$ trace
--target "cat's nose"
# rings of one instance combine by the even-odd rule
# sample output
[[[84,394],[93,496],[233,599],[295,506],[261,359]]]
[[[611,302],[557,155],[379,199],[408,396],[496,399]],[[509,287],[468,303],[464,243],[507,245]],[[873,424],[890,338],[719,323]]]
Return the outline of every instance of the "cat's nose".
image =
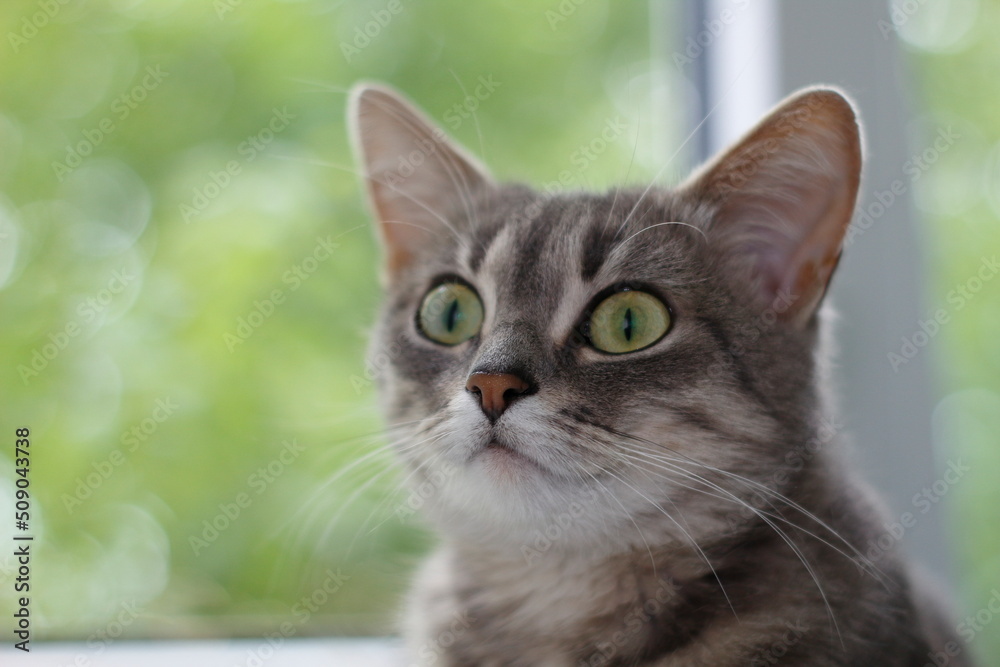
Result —
[[[500,374],[476,372],[470,375],[465,388],[478,398],[480,406],[484,413],[491,422],[496,421],[515,398],[530,392],[531,384],[516,374]]]

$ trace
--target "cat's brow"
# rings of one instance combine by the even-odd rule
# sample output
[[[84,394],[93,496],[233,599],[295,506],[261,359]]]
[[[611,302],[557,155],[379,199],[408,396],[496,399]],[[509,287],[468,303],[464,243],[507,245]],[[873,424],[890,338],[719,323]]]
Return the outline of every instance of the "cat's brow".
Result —
[[[498,221],[491,224],[481,226],[476,232],[476,237],[477,243],[471,245],[467,259],[467,266],[472,273],[478,273],[479,270],[494,241],[505,226],[505,221]]]
[[[518,293],[528,291],[532,286],[536,289],[541,288],[543,276],[552,273],[550,264],[543,260],[551,238],[565,212],[565,203],[550,199],[544,203],[538,215],[527,225],[520,228],[512,239],[510,249],[512,260],[516,262],[512,276],[512,284],[518,286]]]
[[[595,218],[591,223],[584,236],[581,245],[580,268],[580,274],[584,281],[591,281],[604,265],[615,243],[615,235],[600,218]]]

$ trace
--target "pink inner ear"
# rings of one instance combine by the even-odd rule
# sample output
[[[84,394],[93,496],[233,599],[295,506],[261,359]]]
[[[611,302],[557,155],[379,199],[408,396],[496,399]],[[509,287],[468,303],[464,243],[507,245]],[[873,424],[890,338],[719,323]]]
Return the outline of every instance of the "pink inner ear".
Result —
[[[797,201],[786,200],[779,195],[778,188],[785,189],[789,186],[774,186],[776,197],[768,200],[759,197],[750,205],[738,210],[727,207],[727,216],[737,216],[744,219],[738,225],[744,228],[739,238],[731,241],[732,249],[748,258],[760,280],[758,288],[762,303],[769,303],[778,296],[786,300],[789,296],[796,302],[809,300],[810,293],[816,289],[823,290],[829,275],[819,269],[839,254],[841,232],[835,220],[825,220],[830,215],[837,216],[831,190],[802,183],[791,189],[798,197]],[[811,281],[824,280],[824,285],[810,286]]]
[[[352,92],[352,109],[354,144],[365,173],[371,203],[379,223],[381,238],[387,254],[387,269],[392,275],[408,265],[421,249],[440,235],[454,234],[449,218],[455,211],[464,211],[476,191],[492,182],[486,170],[462,149],[453,143],[416,108],[394,91],[380,86],[361,85]]]
[[[720,208],[709,232],[734,260],[748,265],[756,279],[756,289],[761,307],[772,307],[777,302],[792,303],[778,317],[802,326],[818,306],[840,255],[841,244],[853,211],[860,175],[860,142],[856,121],[850,105],[837,92],[817,90],[794,97],[769,116],[734,148],[717,160],[701,178],[702,194],[720,201]]]

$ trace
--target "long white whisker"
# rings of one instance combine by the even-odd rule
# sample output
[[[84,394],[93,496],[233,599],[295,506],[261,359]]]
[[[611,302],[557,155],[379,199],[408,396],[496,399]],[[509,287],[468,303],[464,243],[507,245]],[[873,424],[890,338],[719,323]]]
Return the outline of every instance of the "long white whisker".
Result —
[[[619,228],[616,237],[620,234],[645,198],[663,173],[718,108],[728,97],[746,70],[749,63],[746,63],[729,86],[720,97],[719,101],[707,112],[705,116],[693,129],[657,173],[637,201]]]
[[[479,156],[483,161],[488,163],[482,132],[478,117],[477,111],[474,108],[471,113],[479,142],[480,150]],[[454,69],[449,69],[449,72],[455,80],[459,87],[465,99],[470,97],[464,85]]]
[[[440,459],[444,457],[444,451],[438,451],[432,456],[418,463],[407,475],[400,483],[379,505],[376,510],[387,500],[390,501],[397,496],[399,492],[407,489],[409,481],[412,477],[422,469],[429,468]],[[427,441],[431,442],[435,442],[445,437],[451,436],[455,432],[439,433]],[[366,532],[369,535],[374,532],[391,518],[391,514]],[[426,442],[421,442],[419,445],[424,446]]]
[[[465,174],[449,151],[434,150],[450,179],[457,189],[467,216],[474,227],[477,222],[476,212],[471,200],[471,190]],[[428,134],[425,127],[393,108],[382,104],[376,100],[375,102],[380,108],[413,133],[431,142],[437,142],[437,137]],[[462,237],[446,218],[419,201],[402,193],[392,185],[385,183],[395,192],[402,194],[433,215],[456,236],[460,245],[464,247],[467,242],[466,238]],[[423,165],[426,165],[431,155],[426,155]]]
[[[665,516],[682,532],[704,561],[709,568],[719,585],[720,589],[735,617],[739,618],[719,576],[710,560],[687,529],[683,526],[668,512],[659,504],[655,502],[636,488],[606,468],[603,472],[609,475],[631,489],[638,495],[648,502]]]
[[[657,576],[656,562],[653,556],[651,548],[642,531],[634,519],[615,494],[602,483],[594,474],[580,466],[580,470],[587,474],[594,482],[604,490],[606,494],[614,500],[621,508],[623,512],[629,519],[635,528],[640,538],[643,542],[649,556],[654,577]]]
[[[779,513],[778,508],[769,502],[774,512],[768,512],[754,507],[745,501],[707,479],[690,471],[685,470],[667,461],[656,461],[654,455],[644,452],[629,450],[640,456],[628,458],[648,464],[655,465],[666,471],[678,473],[690,479],[723,491],[727,495],[723,496],[708,492],[700,488],[684,485],[685,488],[722,500],[734,502],[739,506],[744,507],[761,518],[768,517],[797,530],[829,547],[849,560],[855,560],[852,556],[831,542],[783,516]],[[873,565],[862,563],[862,565],[870,565],[870,575],[883,582],[883,574]],[[836,531],[830,531],[851,547]],[[663,478],[677,484],[675,480],[664,475]]]
[[[634,233],[619,244],[619,247],[624,245],[640,234],[648,230],[658,227],[668,225],[676,225],[685,226],[695,230],[707,241],[707,237],[704,231],[698,227],[689,223],[677,221],[668,221],[650,225]]]
[[[677,458],[673,459],[661,458],[665,462],[679,463],[685,462],[734,479],[757,490],[769,495],[784,504],[797,511],[809,520],[813,521],[837,538],[873,573],[877,573],[876,578],[883,580],[884,574],[860,552],[858,548],[839,534],[836,530],[814,514],[791,499],[777,491],[765,485],[735,473],[709,465],[671,450]],[[612,429],[605,429],[618,436],[626,438],[635,443],[663,450],[663,446],[633,435]],[[663,457],[663,452],[654,453],[647,450],[646,454]],[[794,523],[789,522],[793,526],[804,532],[809,532]],[[849,558],[848,554],[842,554]]]
[[[697,478],[700,482],[718,490],[752,511],[773,530],[786,544],[793,552],[800,561],[812,579],[826,607],[832,624],[838,636],[843,641],[838,624],[827,596],[814,569],[797,544],[779,527],[756,508],[740,500],[737,496],[706,479],[689,472],[677,469],[676,472]]]

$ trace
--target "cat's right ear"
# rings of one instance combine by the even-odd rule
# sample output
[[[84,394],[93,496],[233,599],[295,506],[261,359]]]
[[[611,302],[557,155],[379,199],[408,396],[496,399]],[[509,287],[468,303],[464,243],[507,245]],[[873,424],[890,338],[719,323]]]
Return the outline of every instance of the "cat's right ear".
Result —
[[[706,233],[736,264],[744,266],[760,306],[774,309],[778,319],[800,328],[808,324],[823,297],[840,256],[845,234],[851,220],[858,191],[861,168],[860,130],[853,107],[841,91],[831,88],[816,88],[803,90],[782,102],[741,140],[706,166],[686,185],[698,200],[712,203],[716,208],[715,218],[706,226]]]
[[[484,188],[490,187],[494,181],[479,162],[451,140],[421,112],[398,93],[384,86],[370,83],[358,83],[349,94],[348,118],[355,155],[363,176],[386,256],[386,277],[390,280],[418,257],[420,250],[443,235],[454,234],[454,219],[469,213],[472,198]]]

